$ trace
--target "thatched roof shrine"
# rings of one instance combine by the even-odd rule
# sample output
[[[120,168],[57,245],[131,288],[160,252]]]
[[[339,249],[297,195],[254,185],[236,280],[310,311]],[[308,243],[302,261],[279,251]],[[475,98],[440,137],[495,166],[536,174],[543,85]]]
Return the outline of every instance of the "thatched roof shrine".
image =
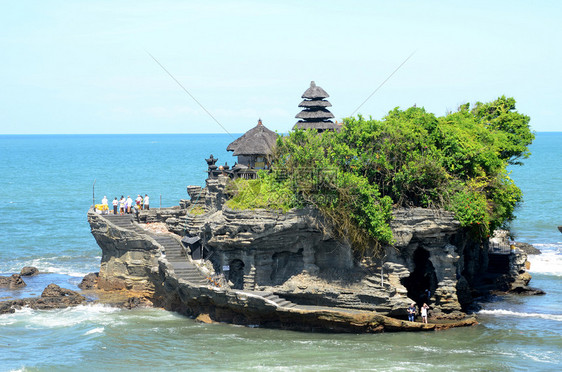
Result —
[[[334,115],[328,110],[323,108],[317,107],[316,106],[314,110],[304,110],[295,116],[297,118],[308,120],[314,120],[314,121],[330,119],[330,118],[334,118]]]
[[[329,94],[324,90],[320,87],[316,85],[314,81],[311,81],[310,87],[303,93],[302,98],[309,99],[323,99],[329,97]]]
[[[336,130],[339,126],[328,119],[334,118],[334,115],[325,107],[332,107],[331,103],[324,98],[329,97],[328,93],[312,81],[309,88],[303,93],[302,97],[304,100],[298,106],[304,109],[294,117],[300,119],[292,129],[315,129],[321,132],[325,130]]]
[[[304,100],[297,106],[300,107],[330,107],[332,106],[330,102],[325,100],[313,100],[315,101],[309,100]]]
[[[275,144],[278,136],[275,132],[270,130],[263,125],[261,119],[260,119],[255,127],[249,130],[243,135],[228,145],[227,151],[233,151],[233,156],[238,156],[242,155],[246,156],[255,155],[270,155]]]

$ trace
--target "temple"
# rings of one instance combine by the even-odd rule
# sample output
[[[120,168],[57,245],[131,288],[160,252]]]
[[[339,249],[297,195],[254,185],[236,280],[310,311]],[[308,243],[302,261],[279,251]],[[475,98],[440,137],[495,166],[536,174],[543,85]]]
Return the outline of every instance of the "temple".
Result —
[[[256,178],[256,170],[265,169],[269,169],[274,146],[275,146],[278,134],[264,126],[260,118],[257,125],[235,140],[227,146],[227,151],[232,151],[234,156],[238,156],[238,162],[231,168],[226,164],[219,166],[214,165],[219,160],[212,155],[207,160],[209,178],[216,178],[218,175],[223,174],[232,178]]]
[[[316,85],[314,81],[311,81],[310,87],[303,93],[302,98],[304,99],[298,106],[304,109],[294,117],[301,119],[294,125],[293,129],[315,129],[320,133],[326,130],[337,130],[338,126],[331,119],[335,116],[326,108],[332,106],[329,101],[325,100],[330,95],[323,89]]]

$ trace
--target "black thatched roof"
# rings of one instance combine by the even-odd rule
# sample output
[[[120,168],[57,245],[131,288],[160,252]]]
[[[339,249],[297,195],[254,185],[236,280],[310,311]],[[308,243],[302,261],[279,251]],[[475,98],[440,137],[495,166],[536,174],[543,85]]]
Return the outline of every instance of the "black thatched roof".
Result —
[[[233,156],[244,155],[270,155],[277,139],[277,133],[270,130],[263,125],[260,119],[255,127],[246,132],[246,133],[228,145],[227,151],[233,151]]]
[[[300,107],[308,107],[306,108],[313,107],[330,107],[332,106],[330,102],[325,100],[321,100],[315,99],[317,100],[304,100],[297,106]]]
[[[303,93],[302,98],[311,99],[321,99],[329,97],[329,96],[326,91],[324,91],[321,87],[317,86],[316,85],[314,81],[311,81],[310,87]]]
[[[301,121],[303,120],[299,121],[294,125],[293,130],[298,129],[305,129],[326,130],[339,130],[339,125],[330,121]]]
[[[334,118],[334,116],[329,110],[322,108],[316,108],[312,109],[305,109],[303,110],[295,116],[295,118],[306,119],[304,120],[313,121],[323,120],[327,119]]]

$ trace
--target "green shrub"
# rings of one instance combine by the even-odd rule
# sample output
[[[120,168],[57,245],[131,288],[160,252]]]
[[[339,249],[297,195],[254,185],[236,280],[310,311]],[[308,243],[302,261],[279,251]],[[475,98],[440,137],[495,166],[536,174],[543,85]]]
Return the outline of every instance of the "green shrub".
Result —
[[[341,239],[349,241],[358,255],[380,253],[380,243],[392,243],[393,237],[389,225],[392,207],[409,206],[443,208],[453,211],[460,223],[481,237],[514,218],[514,208],[521,199],[521,192],[509,177],[506,168],[508,164],[520,164],[520,160],[529,156],[528,146],[535,137],[529,128],[529,117],[515,112],[515,101],[511,98],[501,97],[488,104],[477,103],[471,111],[469,104],[462,105],[457,112],[438,117],[416,106],[403,111],[396,107],[381,120],[366,119],[361,116],[345,119],[340,131],[319,134],[312,130],[296,130],[278,138],[270,172],[260,172],[257,180],[238,180],[232,183],[230,190],[233,198],[227,202],[231,208],[244,209],[266,208],[286,211],[291,208],[313,205],[325,215],[325,225]]]

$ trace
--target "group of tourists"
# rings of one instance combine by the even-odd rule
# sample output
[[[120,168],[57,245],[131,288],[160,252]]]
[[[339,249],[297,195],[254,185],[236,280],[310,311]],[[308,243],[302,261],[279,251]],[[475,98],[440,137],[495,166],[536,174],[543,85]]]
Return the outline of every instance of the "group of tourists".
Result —
[[[417,312],[416,305],[417,304],[413,303],[409,306],[407,310],[408,316],[408,320],[412,322],[416,321],[415,320],[415,316]],[[426,324],[428,323],[428,314],[429,306],[425,303],[421,306],[420,310],[420,314],[422,318],[422,322]]]
[[[112,202],[113,210],[113,214],[131,214],[135,209],[140,210],[149,210],[149,197],[146,193],[143,198],[139,193],[137,197],[134,202],[130,195],[126,198],[122,195],[119,201],[116,196]],[[102,200],[101,207],[102,213],[109,210],[108,201],[107,197],[105,195]]]
[[[420,314],[422,318],[422,322],[426,324],[428,323],[428,310],[431,308],[427,304],[427,302],[430,302],[431,295],[431,291],[427,288],[420,297],[424,302],[420,309]],[[417,312],[416,304],[412,303],[407,309],[408,316],[408,320],[412,322],[415,321],[415,316]]]

